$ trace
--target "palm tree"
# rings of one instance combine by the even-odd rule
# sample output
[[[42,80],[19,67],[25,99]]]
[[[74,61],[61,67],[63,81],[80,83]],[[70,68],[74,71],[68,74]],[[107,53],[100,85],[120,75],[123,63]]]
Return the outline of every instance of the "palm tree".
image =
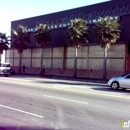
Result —
[[[37,29],[34,34],[35,40],[37,41],[37,45],[41,47],[42,48],[41,59],[41,72],[42,72],[43,58],[43,51],[44,49],[47,45],[52,39],[51,30],[49,30],[48,25],[44,24],[39,24],[39,26],[36,26],[36,30]]]
[[[0,54],[3,54],[3,51],[8,49],[10,44],[10,40],[9,37],[10,39],[9,35],[7,38],[6,35],[7,34],[1,33],[0,33]]]
[[[95,23],[94,29],[95,27],[95,33],[97,38],[97,42],[100,43],[102,48],[104,48],[104,53],[103,68],[103,78],[105,81],[106,77],[106,65],[107,55],[107,51],[111,44],[116,42],[119,39],[120,35],[120,31],[119,29],[120,25],[116,19],[113,17],[107,16],[104,18],[100,17],[99,20],[98,19]]]
[[[12,47],[16,48],[20,56],[19,63],[19,73],[21,73],[21,67],[22,57],[23,49],[24,51],[27,47],[27,43],[30,43],[30,34],[31,33],[27,32],[27,26],[19,25],[18,24],[17,30],[12,29],[13,34],[12,39]]]
[[[71,20],[71,25],[68,27],[67,32],[67,37],[66,37],[68,42],[75,48],[75,52],[74,63],[74,72],[73,77],[77,77],[77,51],[82,45],[82,43],[87,42],[88,42],[87,37],[88,39],[88,31],[87,33],[88,29],[88,26],[86,26],[86,21],[83,19],[78,19],[80,18]]]

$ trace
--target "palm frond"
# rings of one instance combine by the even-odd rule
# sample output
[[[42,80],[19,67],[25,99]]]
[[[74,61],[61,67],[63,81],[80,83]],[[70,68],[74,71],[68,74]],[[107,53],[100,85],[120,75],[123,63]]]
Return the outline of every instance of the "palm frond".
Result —
[[[87,33],[88,29],[88,26],[86,26],[86,21],[82,19],[72,19],[71,22],[71,26],[68,27],[66,35],[67,35],[66,39],[67,37],[67,42],[68,42],[75,47],[78,48],[83,44],[81,43],[88,42],[87,37],[88,39],[88,31]]]
[[[49,30],[48,25],[44,24],[39,24],[39,26],[36,26],[37,30],[38,31],[35,31],[34,35],[35,39],[37,42],[37,44],[43,48],[45,48],[45,47],[52,39],[51,30]]]
[[[28,26],[18,25],[17,30],[11,29],[13,34],[12,39],[12,47],[14,47],[19,51],[17,52],[22,53],[24,49],[28,48],[27,47],[27,43],[30,43],[30,33],[26,31],[27,27]]]
[[[119,29],[120,25],[116,19],[113,17],[107,16],[104,18],[100,17],[99,19],[101,20],[96,21],[95,24],[94,29],[95,27],[95,33],[97,40],[98,43],[101,43],[101,47],[105,48],[107,45],[108,44],[114,43],[119,39],[120,35],[120,31]]]
[[[6,51],[9,47],[10,42],[9,37],[5,36],[7,35],[3,33],[0,33],[0,54],[2,54],[5,49]]]

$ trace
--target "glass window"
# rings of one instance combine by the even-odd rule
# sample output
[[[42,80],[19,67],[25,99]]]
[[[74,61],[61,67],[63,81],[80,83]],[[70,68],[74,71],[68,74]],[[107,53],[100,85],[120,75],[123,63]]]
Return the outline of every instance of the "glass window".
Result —
[[[130,75],[129,75],[127,76],[126,77],[126,78],[130,78]]]
[[[3,67],[10,67],[10,64],[3,64]]]

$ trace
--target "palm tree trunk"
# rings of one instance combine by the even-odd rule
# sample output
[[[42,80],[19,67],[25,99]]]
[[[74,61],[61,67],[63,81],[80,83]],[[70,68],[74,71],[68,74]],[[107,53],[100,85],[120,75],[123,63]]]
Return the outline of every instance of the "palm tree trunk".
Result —
[[[20,57],[19,62],[19,74],[21,74],[21,68],[22,64],[21,66],[22,60],[22,53],[19,53]]]
[[[104,52],[103,67],[103,80],[106,80],[107,76],[107,47],[105,47]]]
[[[75,48],[75,52],[74,63],[74,72],[73,77],[75,77],[76,79],[77,75],[77,48]]]
[[[40,71],[42,75],[42,71],[43,61],[43,50],[42,48],[41,58],[41,62]]]

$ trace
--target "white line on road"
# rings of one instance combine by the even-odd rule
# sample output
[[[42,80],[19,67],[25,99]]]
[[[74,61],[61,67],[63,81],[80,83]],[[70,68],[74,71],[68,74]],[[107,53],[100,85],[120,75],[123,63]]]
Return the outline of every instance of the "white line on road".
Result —
[[[88,104],[87,105],[89,104],[87,102],[83,102],[75,100],[68,99],[64,98],[56,97],[47,95],[43,95],[44,97],[53,98],[57,99],[62,100],[73,102],[84,104]]]
[[[86,88],[84,89],[89,88],[91,88],[87,85],[84,87],[80,86],[80,87],[77,85],[60,85],[58,84],[53,86],[55,87],[58,88],[56,87],[63,88],[81,88],[79,89]]]
[[[7,106],[3,105],[0,104],[0,108],[1,107],[9,109],[23,113],[27,114],[41,118],[43,118],[45,117],[37,114],[36,114],[25,111],[18,109]]]
[[[115,111],[123,112],[128,113],[130,113],[129,111],[118,109],[119,108],[105,107],[103,106],[90,104],[86,102],[83,102],[75,100],[68,99],[64,98],[58,97],[47,95],[43,95],[44,97],[53,98],[54,100],[54,98],[59,100],[63,100],[67,101],[74,102],[87,105],[89,104],[90,107],[96,107],[94,108],[98,107],[96,108],[101,108],[105,110],[108,109]]]

